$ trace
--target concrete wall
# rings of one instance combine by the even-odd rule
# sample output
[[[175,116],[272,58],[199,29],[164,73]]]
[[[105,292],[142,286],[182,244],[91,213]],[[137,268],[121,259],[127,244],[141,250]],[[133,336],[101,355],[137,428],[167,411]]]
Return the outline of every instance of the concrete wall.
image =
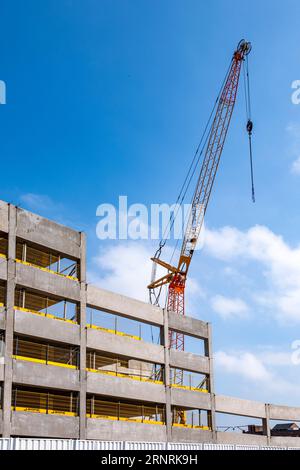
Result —
[[[79,330],[79,325],[72,324],[67,322],[40,316],[32,313],[15,310],[14,317],[14,332],[28,336],[44,339],[47,339],[73,345],[79,345],[80,341]]]
[[[166,430],[166,426],[137,423],[131,423],[119,421],[115,421],[87,418],[87,439],[94,439],[110,441],[113,440],[121,440],[126,436],[129,441],[141,441],[145,442],[149,441],[162,442],[166,442],[167,438]]]
[[[3,201],[0,200],[0,231],[8,233],[8,204]]]
[[[124,378],[113,377],[108,375],[88,372],[87,375],[87,392],[90,393],[111,396],[115,398],[125,399],[140,400],[141,396],[145,402],[165,403],[165,387],[161,385],[133,380]]]
[[[46,437],[51,437],[77,439],[79,438],[79,418],[75,417],[65,416],[49,415],[36,413],[16,412],[12,412],[12,425],[11,434],[17,436]]]
[[[141,341],[135,340],[125,337],[87,328],[87,348],[94,349],[100,351],[104,351],[118,355],[122,355],[137,359],[163,364],[164,362],[164,350],[163,346],[155,345]]]
[[[17,360],[13,360],[13,382],[19,384],[36,386],[41,387],[45,387],[49,389],[56,389],[78,391],[80,387],[79,378],[79,372],[80,371],[61,367],[41,364]]]
[[[7,279],[7,262],[4,258],[0,257],[0,279],[6,281]]]

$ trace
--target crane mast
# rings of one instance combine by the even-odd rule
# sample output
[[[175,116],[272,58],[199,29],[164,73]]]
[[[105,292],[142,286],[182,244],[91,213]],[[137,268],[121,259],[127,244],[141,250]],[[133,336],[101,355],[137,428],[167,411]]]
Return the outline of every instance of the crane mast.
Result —
[[[168,285],[167,309],[181,315],[185,315],[185,288],[187,276],[190,265],[201,231],[220,160],[230,123],[236,99],[241,71],[243,61],[251,50],[251,44],[242,39],[239,44],[233,55],[229,71],[225,79],[225,82],[220,95],[216,111],[212,124],[200,173],[193,197],[189,216],[184,238],[178,263],[175,267],[163,261],[158,257],[152,258],[153,262],[167,269],[168,273],[159,279],[152,281],[148,288],[152,291],[164,285]],[[184,350],[184,335],[176,332],[170,332],[169,341],[169,347],[180,350]],[[174,383],[182,385],[183,379],[182,371],[176,370],[175,372]]]

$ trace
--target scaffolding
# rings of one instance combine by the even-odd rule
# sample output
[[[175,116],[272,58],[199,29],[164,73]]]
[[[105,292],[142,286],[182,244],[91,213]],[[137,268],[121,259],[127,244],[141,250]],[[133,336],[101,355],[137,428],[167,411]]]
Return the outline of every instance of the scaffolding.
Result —
[[[79,406],[78,392],[44,391],[36,389],[14,386],[12,392],[12,410],[19,412],[30,412],[46,414],[52,414],[72,416],[78,416]]]
[[[75,346],[60,346],[48,343],[44,343],[30,340],[19,337],[15,337],[13,347],[13,359],[22,360],[39,363],[75,369],[78,369],[79,365],[79,347]]]
[[[91,418],[124,421],[128,421],[151,424],[165,425],[165,410],[163,406],[138,403],[133,403],[121,401],[112,401],[104,400],[94,395],[87,398],[87,416]]]
[[[78,261],[68,258],[61,254],[48,249],[48,248],[37,247],[27,242],[18,239],[16,246],[16,262],[24,264],[50,272],[62,276],[75,280],[78,280],[79,276],[79,265]]]

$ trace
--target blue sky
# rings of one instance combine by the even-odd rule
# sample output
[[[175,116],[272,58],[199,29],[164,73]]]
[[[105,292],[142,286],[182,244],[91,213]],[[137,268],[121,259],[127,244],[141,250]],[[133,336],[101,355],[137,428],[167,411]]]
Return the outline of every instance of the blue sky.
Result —
[[[254,206],[251,201],[248,149],[245,131],[245,104],[241,88],[206,219],[207,241],[203,251],[196,254],[192,264],[188,304],[192,314],[213,323],[217,392],[247,398],[300,405],[300,367],[291,363],[291,343],[300,338],[300,218],[298,206],[300,194],[300,175],[295,162],[300,156],[300,107],[291,102],[292,82],[300,78],[299,31],[300,2],[289,0],[285,2],[270,0],[258,1],[214,0],[206,4],[200,1],[68,0],[2,1],[0,37],[1,41],[0,77],[7,85],[7,104],[0,107],[2,172],[0,198],[86,231],[89,236],[89,278],[101,286],[143,298],[148,277],[148,259],[156,245],[145,242],[100,242],[96,237],[96,207],[103,202],[117,204],[119,195],[128,195],[128,203],[174,203],[236,44],[243,36],[254,44],[250,59],[252,110],[254,125],[254,158],[257,201]]]

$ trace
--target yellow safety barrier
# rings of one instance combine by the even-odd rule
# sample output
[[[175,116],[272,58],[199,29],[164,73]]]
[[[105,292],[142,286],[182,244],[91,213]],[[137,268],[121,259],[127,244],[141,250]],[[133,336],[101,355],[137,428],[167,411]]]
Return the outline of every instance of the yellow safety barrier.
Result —
[[[4,254],[0,253],[0,258],[8,259],[6,258],[8,257]]]
[[[60,273],[40,266],[36,265],[35,264],[20,260],[21,259],[15,259],[16,262],[24,265],[39,269],[40,270],[66,278],[71,280],[78,281],[78,278]]]
[[[47,361],[45,360],[28,357],[24,356],[14,355],[12,357],[13,359],[25,361],[37,363],[48,365],[50,365],[67,368],[72,369],[76,369],[78,368],[74,365],[71,365],[57,362],[51,361]]]
[[[0,303],[0,307],[4,307],[4,305],[1,301]]]
[[[186,424],[173,423],[172,427],[173,426],[176,427],[180,427],[194,429],[199,429],[207,431],[208,431],[212,430],[207,426],[198,426]]]
[[[66,323],[77,324],[75,321],[63,318],[50,314],[42,312],[35,311],[25,308],[16,306],[15,305],[14,310],[18,310],[23,312],[30,313],[41,316],[49,318],[66,322]]]
[[[171,387],[177,388],[185,390],[197,391],[198,392],[204,393],[208,393],[208,391],[207,389],[192,387],[186,386],[175,384],[171,384]]]
[[[88,418],[97,419],[112,420],[117,421],[136,422],[144,424],[163,425],[165,425],[165,423],[160,421],[148,420],[137,419],[133,419],[121,417],[103,415],[91,414],[87,414],[87,416]]]
[[[138,381],[155,383],[156,384],[162,384],[163,386],[164,381],[152,380],[148,378],[142,377],[135,375],[127,374],[111,371],[102,370],[87,368],[86,371],[94,373],[98,373],[112,376],[116,377],[127,378]]]
[[[11,407],[12,411],[23,412],[28,412],[46,414],[52,414],[66,416],[77,416],[77,414],[73,412],[62,411],[58,410],[48,410],[41,408],[21,407],[16,406],[16,407],[13,406]]]
[[[102,327],[91,324],[87,324],[87,328],[89,328],[106,332],[111,334],[115,334],[119,336],[128,337],[128,338],[136,340],[141,341],[141,338],[137,336],[133,335],[127,334],[126,333]]]

